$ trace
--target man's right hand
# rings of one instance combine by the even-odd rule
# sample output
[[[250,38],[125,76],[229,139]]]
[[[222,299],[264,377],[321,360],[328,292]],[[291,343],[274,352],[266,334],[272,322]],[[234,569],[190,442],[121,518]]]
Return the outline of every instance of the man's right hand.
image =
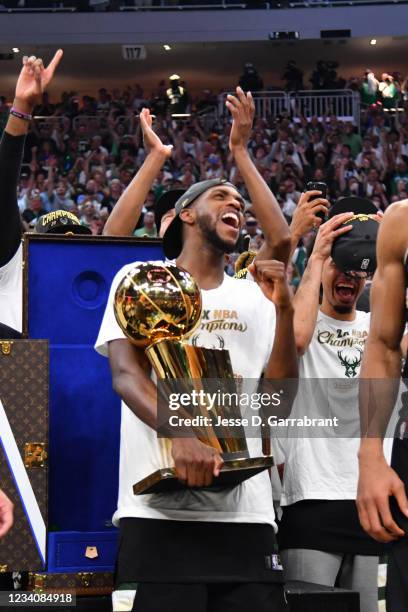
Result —
[[[203,487],[211,485],[213,477],[218,477],[223,461],[218,452],[213,448],[201,442],[196,438],[172,438],[172,454],[175,464],[176,474],[179,480],[191,487]]]
[[[297,242],[310,231],[313,229],[317,229],[322,223],[322,219],[316,215],[320,212],[327,214],[330,205],[327,199],[321,198],[321,191],[308,191],[302,193],[292,217],[291,230],[291,234],[295,236]],[[314,197],[317,199],[312,199]]]
[[[330,256],[333,243],[336,238],[346,233],[352,229],[352,225],[345,225],[353,216],[352,212],[348,213],[344,213],[334,216],[321,226],[317,234],[312,254],[315,259],[317,258],[324,261]]]
[[[387,463],[383,455],[376,458],[370,457],[359,457],[360,469],[357,499],[357,506],[361,525],[366,532],[377,541],[385,543],[394,541],[406,534],[395,522],[390,511],[389,498],[394,496],[402,513],[408,518],[408,502],[404,485],[396,473]]]
[[[149,109],[143,108],[140,113],[139,117],[143,135],[144,146],[148,154],[154,152],[155,152],[161,155],[166,159],[171,157],[173,146],[171,145],[164,145],[157,134],[152,130],[152,117]]]

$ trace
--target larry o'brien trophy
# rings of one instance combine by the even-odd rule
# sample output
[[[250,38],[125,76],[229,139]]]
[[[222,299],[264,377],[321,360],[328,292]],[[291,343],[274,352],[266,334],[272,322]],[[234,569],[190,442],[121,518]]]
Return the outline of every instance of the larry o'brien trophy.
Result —
[[[188,272],[173,265],[147,262],[138,264],[129,270],[118,286],[114,302],[115,315],[119,325],[130,341],[140,347],[146,347],[145,352],[158,378],[158,392],[165,390],[164,395],[168,398],[174,389],[191,394],[193,390],[198,394],[202,391],[202,397],[208,397],[205,392],[209,384],[230,393],[237,390],[228,350],[203,348],[192,346],[183,341],[200,323],[202,307],[201,292],[194,279]],[[200,441],[216,449],[221,455],[224,462],[220,474],[209,488],[232,487],[274,464],[272,456],[250,457],[243,427],[218,425],[219,417],[241,419],[240,406],[208,405],[203,399],[195,410],[195,415],[202,416],[198,425],[192,427],[193,433]],[[187,486],[177,479],[171,453],[171,439],[158,437],[162,452],[162,467],[133,486],[134,494],[173,491]],[[191,417],[190,407],[178,411],[185,416]]]

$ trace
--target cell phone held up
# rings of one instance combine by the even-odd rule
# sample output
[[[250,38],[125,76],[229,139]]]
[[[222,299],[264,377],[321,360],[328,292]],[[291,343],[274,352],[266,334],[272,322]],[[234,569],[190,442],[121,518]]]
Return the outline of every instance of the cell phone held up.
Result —
[[[306,184],[306,191],[320,191],[322,196],[312,196],[309,201],[312,201],[320,197],[327,200],[327,193],[328,191],[327,184],[323,182],[311,181]],[[322,211],[316,212],[316,217],[320,218],[324,223],[326,220],[326,214]]]

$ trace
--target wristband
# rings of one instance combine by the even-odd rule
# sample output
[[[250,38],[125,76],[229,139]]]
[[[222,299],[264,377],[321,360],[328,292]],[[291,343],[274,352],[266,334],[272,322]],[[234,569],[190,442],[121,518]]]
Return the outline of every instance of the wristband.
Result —
[[[10,115],[12,115],[20,119],[27,121],[31,121],[32,119],[32,115],[24,112],[20,111],[14,107],[12,107],[10,111]]]

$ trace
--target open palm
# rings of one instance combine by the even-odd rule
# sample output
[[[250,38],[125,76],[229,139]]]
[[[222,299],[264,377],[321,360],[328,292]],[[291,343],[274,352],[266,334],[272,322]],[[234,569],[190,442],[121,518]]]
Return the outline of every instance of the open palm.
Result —
[[[171,156],[173,147],[170,145],[164,145],[157,134],[154,131],[152,127],[152,117],[148,108],[143,108],[140,113],[140,120],[143,136],[143,140],[145,149],[149,153],[154,150],[161,152],[167,159]]]
[[[63,51],[59,49],[54,56],[47,68],[44,67],[42,59],[32,56],[23,60],[23,67],[21,71],[17,82],[15,95],[16,99],[23,101],[29,105],[33,106],[39,102],[43,93],[52,79],[55,71],[63,55]]]

